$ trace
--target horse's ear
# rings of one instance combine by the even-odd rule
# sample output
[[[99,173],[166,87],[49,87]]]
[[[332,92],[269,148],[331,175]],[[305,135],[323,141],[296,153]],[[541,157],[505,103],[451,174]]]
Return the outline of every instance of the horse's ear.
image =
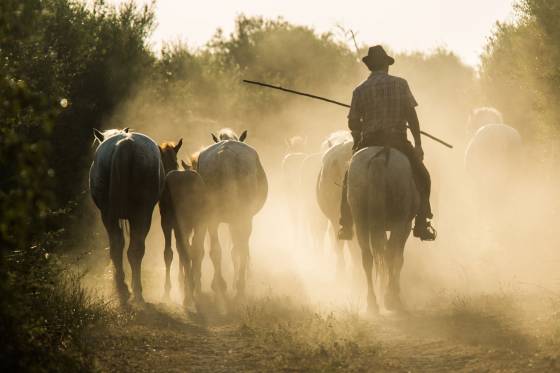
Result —
[[[93,132],[94,136],[99,142],[103,142],[104,140],[104,136],[102,132],[95,128],[93,128]]]
[[[123,129],[123,132],[128,133],[129,131],[129,127],[127,127]]]
[[[215,134],[211,133],[213,141],[216,143],[220,142],[219,141]]]
[[[331,140],[327,140],[328,147],[331,148],[332,147],[332,143]]]
[[[181,160],[181,164],[184,169],[187,170],[191,169],[193,167],[187,163],[183,160]]]
[[[183,142],[182,137],[174,147],[174,148],[175,153],[179,153],[177,152],[179,151],[181,147]]]
[[[247,136],[247,130],[244,130],[240,136],[239,139],[240,142],[244,142]]]

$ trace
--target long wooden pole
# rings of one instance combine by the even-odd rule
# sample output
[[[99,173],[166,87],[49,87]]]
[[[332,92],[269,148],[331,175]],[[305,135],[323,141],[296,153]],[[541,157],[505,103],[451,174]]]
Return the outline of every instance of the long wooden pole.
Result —
[[[350,105],[337,101],[323,97],[307,93],[285,88],[278,86],[273,85],[266,83],[250,80],[243,79],[243,82],[246,83],[261,86],[278,90],[299,95],[323,101],[344,107],[350,108]],[[449,148],[453,148],[453,146],[445,141],[434,136],[424,131],[420,131],[421,134]]]

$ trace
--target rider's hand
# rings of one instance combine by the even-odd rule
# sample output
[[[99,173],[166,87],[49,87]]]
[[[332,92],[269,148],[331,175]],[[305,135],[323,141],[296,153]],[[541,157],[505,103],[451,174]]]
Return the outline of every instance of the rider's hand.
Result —
[[[415,152],[417,156],[420,160],[423,160],[424,158],[424,152],[421,146],[417,146],[416,148],[415,146]]]

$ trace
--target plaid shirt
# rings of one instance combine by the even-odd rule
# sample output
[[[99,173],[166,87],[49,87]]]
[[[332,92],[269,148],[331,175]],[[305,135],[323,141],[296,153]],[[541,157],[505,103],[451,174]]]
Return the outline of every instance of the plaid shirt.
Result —
[[[384,72],[374,72],[361,84],[354,90],[350,110],[348,116],[349,124],[349,128],[352,132],[371,133],[380,130],[395,130],[405,132],[407,120],[406,121],[407,110],[418,105],[410,89],[406,80],[401,78],[390,75]]]

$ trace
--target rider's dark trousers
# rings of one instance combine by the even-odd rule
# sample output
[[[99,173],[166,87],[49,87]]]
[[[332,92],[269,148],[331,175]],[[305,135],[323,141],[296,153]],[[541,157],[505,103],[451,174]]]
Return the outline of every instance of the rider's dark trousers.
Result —
[[[413,146],[407,139],[405,134],[396,133],[388,135],[382,134],[374,134],[363,138],[358,147],[353,148],[355,152],[366,147],[375,146],[388,146],[402,152],[409,160],[415,182],[419,192],[420,200],[420,205],[417,218],[424,221],[428,218],[432,218],[431,207],[429,202],[431,187],[431,179],[429,173],[422,160],[416,154]],[[347,197],[347,176],[348,172],[346,172],[343,184],[341,203],[341,211],[340,224],[344,227],[352,227],[353,223],[353,219]]]

